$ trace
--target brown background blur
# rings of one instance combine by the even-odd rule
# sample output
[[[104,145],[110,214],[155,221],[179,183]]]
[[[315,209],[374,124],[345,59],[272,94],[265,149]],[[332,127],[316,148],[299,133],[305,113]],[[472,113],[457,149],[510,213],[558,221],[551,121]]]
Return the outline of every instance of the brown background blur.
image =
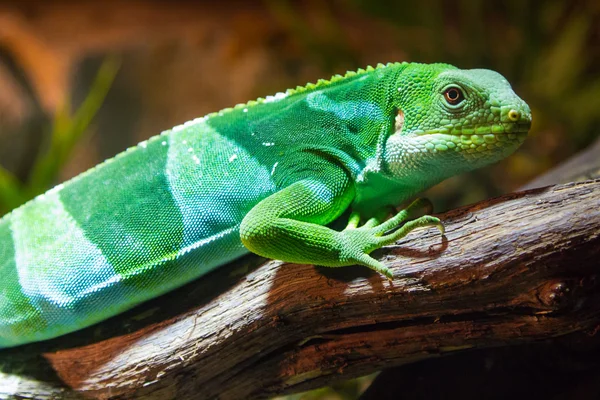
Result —
[[[393,61],[448,62],[463,68],[489,67],[507,76],[520,96],[530,103],[535,118],[531,136],[519,152],[502,163],[448,181],[429,193],[441,210],[515,189],[593,141],[599,132],[600,112],[600,2],[591,1],[445,1],[423,0],[410,6],[398,1],[371,0],[305,1],[240,1],[15,1],[0,4],[0,164],[26,183],[40,151],[47,149],[57,110],[67,107],[74,112],[88,93],[102,60],[117,55],[120,68],[99,112],[63,162],[51,183],[61,182],[136,143],[180,123],[229,106],[368,65]]]

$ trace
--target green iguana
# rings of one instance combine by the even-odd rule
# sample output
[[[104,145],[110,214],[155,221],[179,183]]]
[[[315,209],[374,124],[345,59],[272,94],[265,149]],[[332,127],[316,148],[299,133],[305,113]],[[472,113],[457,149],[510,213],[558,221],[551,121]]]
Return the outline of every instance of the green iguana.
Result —
[[[514,152],[524,140],[531,125],[530,109],[500,74],[487,70],[461,70],[446,64],[393,63],[348,73],[227,109],[190,121],[141,143],[41,195],[0,219],[0,348],[48,339],[84,328],[189,282],[249,252],[284,261],[338,267],[360,263],[392,279],[392,272],[368,253],[395,241],[417,227],[435,226],[444,231],[438,218],[426,215],[414,219],[424,202],[418,201],[386,221],[383,212],[446,178],[499,160]],[[326,226],[351,208],[348,226],[339,232]]]

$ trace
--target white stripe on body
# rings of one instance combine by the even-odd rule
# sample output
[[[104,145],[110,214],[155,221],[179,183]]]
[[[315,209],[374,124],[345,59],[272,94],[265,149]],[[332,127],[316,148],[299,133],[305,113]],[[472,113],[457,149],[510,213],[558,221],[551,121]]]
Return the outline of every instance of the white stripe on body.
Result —
[[[38,197],[36,202],[29,203],[13,212],[11,225],[14,239],[16,265],[20,283],[25,294],[30,298],[31,303],[52,320],[48,324],[72,324],[78,314],[83,314],[86,310],[76,308],[78,301],[105,288],[119,283],[120,278],[98,248],[85,237],[84,233],[65,209],[59,197],[60,187]]]

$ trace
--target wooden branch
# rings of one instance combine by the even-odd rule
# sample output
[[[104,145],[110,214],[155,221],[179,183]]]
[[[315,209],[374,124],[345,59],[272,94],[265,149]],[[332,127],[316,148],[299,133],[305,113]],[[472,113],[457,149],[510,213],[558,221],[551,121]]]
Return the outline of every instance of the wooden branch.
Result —
[[[443,238],[433,229],[415,231],[396,245],[374,253],[394,270],[395,278],[392,283],[362,267],[331,269],[269,261],[255,268],[258,258],[249,256],[185,287],[89,329],[51,341],[0,352],[0,391],[29,398],[42,396],[165,399],[251,399],[310,389],[389,367],[462,350],[529,342],[579,331],[594,333],[600,325],[598,280],[600,249],[600,180],[515,193],[442,214],[447,231]]]
[[[387,369],[378,374],[365,392],[360,396],[360,400],[378,400],[395,399],[401,396],[403,400],[444,397],[449,392],[465,400],[485,397],[499,399],[515,397],[522,398],[553,398],[558,392],[562,398],[600,398],[600,363],[595,360],[600,360],[600,335],[590,335],[584,332],[575,333],[525,345],[496,347],[455,354],[451,357],[437,358]],[[521,190],[526,190],[575,181],[579,182],[600,178],[600,136],[592,145],[525,185]],[[566,382],[564,378],[568,373],[571,378]]]

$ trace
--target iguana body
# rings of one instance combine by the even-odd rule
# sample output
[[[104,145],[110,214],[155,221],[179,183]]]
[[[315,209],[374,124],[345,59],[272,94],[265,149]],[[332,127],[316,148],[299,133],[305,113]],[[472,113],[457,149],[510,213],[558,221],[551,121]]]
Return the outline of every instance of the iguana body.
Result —
[[[417,226],[441,225],[436,218],[425,216],[413,221],[393,233],[386,233],[411,216],[410,209],[385,222],[375,213],[389,205],[398,205],[422,190],[450,176],[494,162],[513,152],[523,142],[531,122],[529,107],[512,91],[507,81],[495,72],[484,70],[460,70],[445,64],[426,65],[401,63],[369,68],[215,113],[177,127],[136,146],[40,196],[0,219],[0,348],[52,338],[91,325],[184,284],[248,252],[282,260],[331,266],[362,264],[391,277],[390,272],[367,253],[398,238]],[[325,226],[350,208],[354,211],[347,229],[337,232]]]

